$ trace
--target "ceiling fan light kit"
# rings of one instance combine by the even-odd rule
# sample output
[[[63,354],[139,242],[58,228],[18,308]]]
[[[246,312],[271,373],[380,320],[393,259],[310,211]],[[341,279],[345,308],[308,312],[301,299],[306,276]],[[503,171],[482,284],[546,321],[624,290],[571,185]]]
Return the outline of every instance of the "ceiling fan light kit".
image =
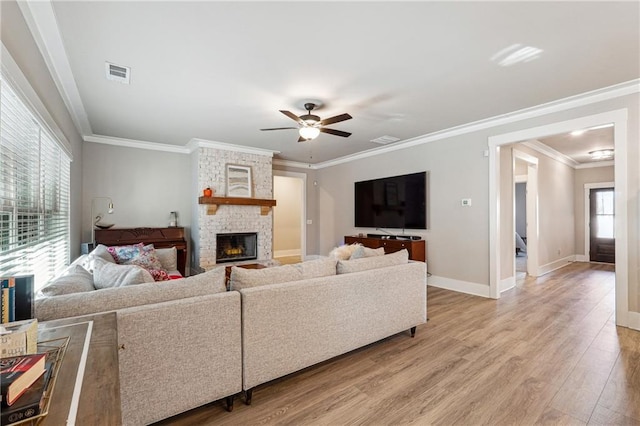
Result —
[[[288,127],[259,129],[263,131],[291,129],[298,129],[300,138],[299,136],[298,142],[302,142],[315,139],[321,132],[337,136],[345,137],[349,137],[351,133],[324,127],[324,126],[351,119],[353,117],[346,113],[331,117],[323,120],[318,116],[311,113],[314,109],[316,109],[320,106],[316,103],[306,102],[304,106],[308,113],[298,116],[287,110],[280,110],[280,112],[298,123],[299,127]]]

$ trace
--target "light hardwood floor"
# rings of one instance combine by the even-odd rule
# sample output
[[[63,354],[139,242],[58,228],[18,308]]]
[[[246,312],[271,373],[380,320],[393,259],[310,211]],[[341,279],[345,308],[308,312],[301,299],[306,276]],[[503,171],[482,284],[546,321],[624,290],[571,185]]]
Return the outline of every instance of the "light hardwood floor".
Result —
[[[428,287],[428,323],[418,327],[415,339],[403,333],[257,388],[250,407],[237,399],[234,412],[225,412],[219,401],[168,420],[162,424],[183,425],[249,425],[257,424],[317,425],[403,425],[504,425],[553,424],[572,425],[591,424],[640,425],[640,332],[614,326],[614,274],[611,266],[576,263],[537,279],[528,279],[496,301]]]

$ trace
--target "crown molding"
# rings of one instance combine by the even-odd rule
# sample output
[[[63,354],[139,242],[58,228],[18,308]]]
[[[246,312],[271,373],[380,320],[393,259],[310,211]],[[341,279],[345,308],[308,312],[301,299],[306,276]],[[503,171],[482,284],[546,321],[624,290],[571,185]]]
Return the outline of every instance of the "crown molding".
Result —
[[[382,147],[379,147],[316,164],[317,169],[321,169],[399,150],[457,136],[516,122],[549,114],[559,112],[640,92],[640,78],[573,96],[572,96],[536,106],[446,129],[406,140]]]
[[[289,160],[278,159],[274,159],[273,161],[273,165],[288,167],[292,168],[305,169],[317,170],[318,168],[319,167],[315,164],[298,162]]]
[[[199,148],[210,148],[250,154],[262,155],[271,157],[275,154],[279,154],[280,151],[271,150],[227,143],[212,141],[196,138],[192,138],[186,145],[187,149],[192,152]]]
[[[580,163],[560,152],[537,140],[530,140],[523,143],[526,146],[555,160],[568,166],[575,169]]]
[[[608,160],[610,161],[599,161],[595,162],[585,163],[578,164],[575,168],[576,169],[586,169],[590,168],[607,167],[614,166],[616,161],[612,160]]]
[[[86,142],[96,143],[132,148],[176,153],[185,154],[190,154],[192,151],[187,147],[144,141],[120,138],[98,135],[93,135],[89,136],[84,136],[83,139]]]
[[[77,131],[82,135],[89,135],[93,133],[73,74],[51,2],[47,1],[18,1],[17,3],[23,15],[31,33],[47,66],[50,74],[70,114]]]

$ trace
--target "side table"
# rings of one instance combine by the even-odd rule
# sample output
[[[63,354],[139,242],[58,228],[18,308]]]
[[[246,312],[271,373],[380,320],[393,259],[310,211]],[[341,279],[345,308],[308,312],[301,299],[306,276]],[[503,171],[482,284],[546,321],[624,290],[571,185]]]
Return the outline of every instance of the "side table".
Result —
[[[69,342],[59,371],[49,407],[49,412],[41,421],[40,425],[115,425],[121,423],[117,342],[117,328],[116,313],[111,313],[69,318],[39,323],[38,334],[38,341],[50,340],[69,336]]]

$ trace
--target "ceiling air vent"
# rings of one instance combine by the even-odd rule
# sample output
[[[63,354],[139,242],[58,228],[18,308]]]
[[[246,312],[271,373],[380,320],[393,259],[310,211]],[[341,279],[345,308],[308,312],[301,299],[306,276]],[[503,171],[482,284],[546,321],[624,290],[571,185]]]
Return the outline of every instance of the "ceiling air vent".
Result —
[[[130,67],[127,67],[105,62],[106,78],[109,80],[116,81],[125,84],[130,84]]]
[[[372,142],[384,145],[395,142],[399,141],[400,139],[396,137],[385,135],[372,140],[370,141]]]

